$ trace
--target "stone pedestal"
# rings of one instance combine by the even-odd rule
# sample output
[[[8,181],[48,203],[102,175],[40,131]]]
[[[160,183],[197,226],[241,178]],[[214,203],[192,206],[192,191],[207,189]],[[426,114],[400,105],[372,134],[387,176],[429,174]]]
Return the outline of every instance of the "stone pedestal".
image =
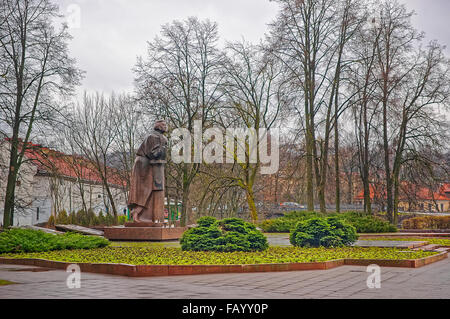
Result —
[[[128,223],[131,225],[124,227],[108,227],[104,228],[104,237],[110,240],[138,241],[154,241],[175,240],[179,239],[187,228],[183,227],[169,227],[147,226],[143,226],[142,223]]]
[[[170,227],[170,224],[168,223],[163,223],[145,222],[127,222],[123,225],[126,227]],[[180,227],[180,223],[179,221],[170,222],[176,227]]]

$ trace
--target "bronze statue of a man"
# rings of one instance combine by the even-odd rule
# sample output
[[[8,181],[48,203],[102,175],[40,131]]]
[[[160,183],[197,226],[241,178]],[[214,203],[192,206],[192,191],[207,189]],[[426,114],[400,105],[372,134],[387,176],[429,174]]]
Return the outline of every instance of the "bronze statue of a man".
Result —
[[[141,145],[136,153],[136,157],[132,173],[128,204],[135,222],[143,222],[164,223],[164,186],[165,182],[164,173],[164,165],[166,161],[167,138],[163,135],[167,130],[167,125],[165,121],[161,120],[155,123],[154,129]]]

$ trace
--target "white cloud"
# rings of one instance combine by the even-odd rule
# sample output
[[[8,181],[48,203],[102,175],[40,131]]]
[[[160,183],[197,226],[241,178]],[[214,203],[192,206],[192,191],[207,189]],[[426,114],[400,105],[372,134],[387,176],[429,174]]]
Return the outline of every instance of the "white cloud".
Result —
[[[176,19],[180,20],[193,16],[218,22],[219,30],[222,40],[235,41],[240,40],[243,36],[247,41],[258,42],[267,30],[267,26],[276,16],[278,7],[276,3],[264,0],[106,0],[57,0],[63,14],[70,5],[78,5],[81,10],[81,28],[70,31],[74,37],[70,45],[71,53],[78,61],[78,66],[87,72],[80,93],[84,90],[93,91],[97,90],[107,93],[114,91],[131,91],[133,87],[133,74],[131,70],[135,63],[137,55],[145,55],[146,42],[153,39],[160,31],[161,25],[172,21]],[[427,32],[427,39],[438,39],[441,43],[450,45],[450,32],[447,26],[447,13],[450,8],[450,2],[446,0],[435,0],[431,1],[417,0],[402,0],[410,10],[414,10],[419,14],[412,20],[419,30]]]
[[[62,0],[59,3],[61,12],[65,13],[70,5],[77,4],[81,10],[80,28],[70,30],[74,38],[70,44],[71,54],[77,59],[79,67],[87,72],[80,93],[84,90],[93,91],[98,90],[109,94],[112,90],[119,91],[131,91],[133,87],[133,74],[131,70],[136,61],[136,56],[145,55],[146,42],[152,40],[160,31],[162,25],[176,20],[183,20],[190,16],[196,16],[202,19],[208,18],[219,23],[219,30],[222,40],[232,41],[239,40],[243,37],[247,40],[257,42],[263,37],[268,25],[277,13],[277,7],[275,3],[264,0],[148,0],[78,0],[74,1]]]

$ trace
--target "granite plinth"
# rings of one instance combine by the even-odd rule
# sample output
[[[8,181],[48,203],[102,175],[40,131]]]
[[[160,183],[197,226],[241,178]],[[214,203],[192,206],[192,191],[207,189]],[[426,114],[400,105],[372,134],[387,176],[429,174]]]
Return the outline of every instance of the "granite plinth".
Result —
[[[167,225],[164,223],[145,222],[127,222],[123,225],[126,227],[163,227]]]
[[[172,223],[174,226],[175,227],[180,227],[180,221],[172,221],[170,222],[159,223],[151,222],[127,222],[123,225],[126,227],[170,227]]]
[[[110,240],[142,241],[154,241],[175,240],[180,238],[186,229],[185,227],[138,227],[135,226],[131,227],[108,227],[104,228],[104,237]]]

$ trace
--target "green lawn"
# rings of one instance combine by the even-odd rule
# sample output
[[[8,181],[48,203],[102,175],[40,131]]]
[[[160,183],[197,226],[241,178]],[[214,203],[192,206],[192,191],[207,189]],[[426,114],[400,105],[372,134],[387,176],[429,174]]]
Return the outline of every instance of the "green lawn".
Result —
[[[440,238],[420,237],[375,237],[371,238],[364,238],[359,240],[370,240],[370,241],[374,240],[393,241],[425,241],[429,243],[429,244],[433,244],[445,246],[450,246],[450,238]]]
[[[272,247],[262,252],[201,252],[183,251],[179,248],[167,247],[106,247],[87,250],[67,250],[32,253],[2,254],[0,257],[21,258],[37,258],[67,262],[112,263],[121,263],[139,265],[196,265],[207,264],[211,265],[238,264],[282,263],[303,262],[318,262],[345,258],[366,259],[416,259],[437,254],[436,252],[414,251],[405,249],[372,247],[368,248],[356,247],[330,248],[308,248],[286,247]]]
[[[172,241],[152,242],[147,241],[135,242],[131,241],[123,242],[115,241],[111,241],[111,246],[114,247],[139,247],[150,248],[171,247],[180,247],[180,245],[179,241]]]
[[[15,284],[16,283],[12,282],[5,280],[0,279],[0,286]]]

